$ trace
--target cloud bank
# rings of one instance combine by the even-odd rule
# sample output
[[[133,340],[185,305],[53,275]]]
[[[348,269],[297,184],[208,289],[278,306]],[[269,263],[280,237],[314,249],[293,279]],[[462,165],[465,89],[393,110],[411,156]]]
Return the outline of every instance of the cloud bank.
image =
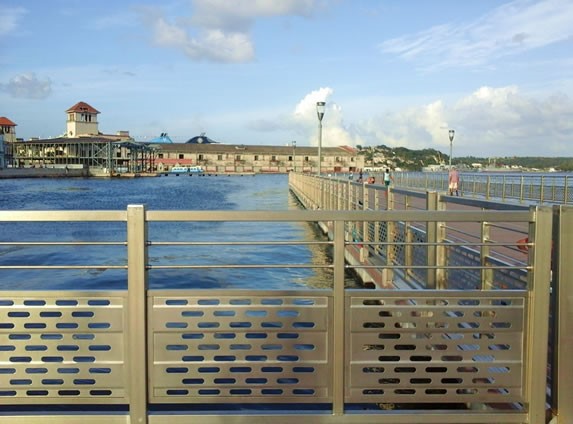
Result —
[[[0,90],[8,93],[11,97],[16,98],[32,99],[37,100],[47,98],[52,92],[52,83],[50,79],[40,80],[33,71],[32,73],[26,73],[15,76],[9,82],[5,84],[0,83]]]
[[[309,17],[318,6],[319,0],[235,0],[231,1],[223,0],[193,0],[191,4],[192,13],[189,17],[167,18],[161,9],[148,7],[139,9],[140,16],[151,29],[152,33],[152,44],[158,47],[174,48],[181,51],[192,60],[225,63],[241,63],[254,61],[255,55],[255,48],[250,32],[258,19],[286,16]]]
[[[334,90],[329,87],[320,88],[305,95],[295,106],[290,114],[267,120],[252,121],[249,129],[264,132],[280,131],[298,135],[300,140],[310,145],[317,145],[318,133],[318,119],[316,113],[316,101],[325,101],[327,105],[323,123],[323,146],[349,145],[403,147],[414,149],[434,148],[447,153],[449,149],[448,129],[455,129],[454,154],[464,156],[507,156],[509,151],[517,156],[540,155],[539,146],[543,146],[546,156],[570,156],[573,139],[573,99],[561,94],[550,95],[544,98],[536,98],[523,93],[516,86],[498,87],[483,86],[451,103],[438,99],[429,103],[381,113],[350,125],[345,122],[343,108],[333,101]]]

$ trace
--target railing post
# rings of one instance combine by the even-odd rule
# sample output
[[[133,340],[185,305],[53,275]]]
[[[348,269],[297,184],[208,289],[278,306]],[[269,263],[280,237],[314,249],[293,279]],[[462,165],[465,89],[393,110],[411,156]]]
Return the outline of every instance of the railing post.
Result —
[[[386,282],[390,281],[394,281],[394,269],[390,266],[394,265],[395,257],[396,256],[395,249],[395,243],[396,221],[386,221],[386,236],[384,242],[385,242],[386,256],[386,264],[391,268],[387,268]],[[386,191],[387,210],[393,210],[394,206],[393,196],[394,196],[392,189],[389,186],[385,187]]]
[[[436,279],[436,288],[440,290],[448,289],[449,287],[448,281],[450,276],[450,271],[444,268],[449,265],[447,252],[445,244],[446,236],[447,238],[446,222],[438,222],[436,229],[436,256],[435,263],[438,267],[435,269]],[[441,195],[438,194],[438,198],[436,204],[437,209],[435,210],[441,211],[446,209],[445,203],[440,201]]]
[[[556,179],[557,178],[553,177],[551,179],[552,182],[551,187],[551,201],[554,202],[556,201]]]
[[[528,311],[528,333],[526,355],[526,365],[527,375],[525,383],[525,390],[526,396],[529,400],[529,423],[545,423],[545,410],[547,381],[548,341],[548,330],[550,298],[550,283],[551,275],[550,271],[552,223],[552,210],[548,207],[534,207],[530,210],[535,218],[535,224],[530,232],[533,237],[534,246],[530,255],[530,264],[533,264],[533,272],[529,272],[529,281],[528,288],[530,296]]]
[[[387,209],[389,210],[393,210],[395,209],[394,200],[394,196],[393,189],[389,186],[385,189],[387,189]]]
[[[370,240],[369,230],[372,223],[368,221],[363,221],[362,226],[362,241],[364,242],[360,248],[360,259],[363,263],[369,255],[370,246],[368,243]],[[362,187],[363,193],[362,199],[363,205],[363,210],[370,210],[369,193],[369,188],[368,184],[364,183]]]
[[[380,254],[380,230],[381,226],[379,220],[374,221],[374,237],[373,241],[377,244],[373,245],[375,246],[375,254]],[[380,196],[381,190],[376,189],[374,192],[375,199],[374,210],[379,211],[380,209]]]
[[[337,184],[337,206],[336,210],[343,210],[343,205],[342,200],[344,197],[345,187],[343,183],[344,182],[338,181]]]
[[[487,266],[490,253],[490,246],[486,245],[490,240],[490,225],[485,221],[481,223],[481,236],[480,259],[482,268],[481,272],[480,287],[481,290],[488,290],[492,288],[493,282],[493,270],[484,268]]]
[[[490,198],[490,186],[491,182],[490,180],[490,176],[487,176],[486,181],[486,191],[485,196],[486,200],[489,200]]]
[[[336,197],[335,190],[336,186],[335,184],[336,180],[333,178],[329,180],[329,208],[330,210],[334,210],[336,206]]]
[[[147,274],[146,270],[147,258],[147,227],[145,219],[145,207],[141,205],[129,205],[127,209],[127,250],[128,272],[128,301],[127,330],[128,334],[127,351],[129,374],[129,412],[131,424],[147,424],[147,389],[148,385],[147,362],[147,317],[146,310]]]
[[[437,270],[435,269],[436,263],[436,246],[438,222],[434,221],[426,222],[427,228],[426,234],[427,250],[427,284],[426,289],[436,289],[436,278]],[[427,192],[426,203],[426,210],[429,212],[437,210],[438,196],[437,192]]]
[[[345,264],[345,243],[344,239],[345,229],[345,222],[337,219],[334,223],[334,232],[333,236],[334,250],[333,260],[334,272],[333,295],[334,293],[333,306],[333,316],[332,320],[333,324],[333,357],[332,378],[333,384],[332,388],[333,392],[333,415],[344,415],[344,394],[345,386],[344,382],[345,364],[345,302],[344,274]]]
[[[556,273],[553,277],[554,284],[552,296],[557,300],[553,303],[557,306],[553,313],[556,317],[556,324],[553,329],[557,343],[553,344],[555,357],[553,377],[557,380],[554,384],[557,410],[558,424],[573,422],[573,379],[573,361],[571,361],[571,353],[573,349],[573,304],[571,300],[573,295],[573,263],[570,259],[570,253],[573,249],[573,207],[560,206],[557,224],[559,237],[554,241],[555,245],[553,247],[556,251]]]

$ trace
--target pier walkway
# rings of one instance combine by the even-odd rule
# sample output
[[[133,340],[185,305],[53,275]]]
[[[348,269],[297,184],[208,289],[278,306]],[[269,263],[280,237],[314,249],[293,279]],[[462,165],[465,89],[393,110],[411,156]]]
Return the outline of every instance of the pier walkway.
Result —
[[[308,210],[272,211],[154,211],[135,204],[122,211],[0,211],[1,225],[45,225],[48,238],[38,242],[23,232],[20,240],[0,239],[2,290],[0,294],[0,419],[3,424],[68,423],[295,423],[484,423],[544,423],[548,412],[547,384],[549,335],[556,333],[555,355],[571,348],[571,320],[559,319],[559,327],[549,328],[552,233],[556,222],[555,211],[545,206],[514,210],[444,210],[439,194],[400,194],[384,188],[292,173],[289,180],[291,189]],[[293,290],[149,289],[148,282],[151,274],[166,271],[183,274],[192,282],[194,273],[207,269],[231,273],[263,268],[328,271],[322,288]],[[62,271],[99,272],[106,269],[123,273],[128,289],[108,290],[16,290],[18,270],[35,270],[47,281]],[[124,254],[101,258],[101,263],[68,265],[64,254],[49,263],[9,263],[10,249],[39,248],[43,245],[64,249],[124,247]],[[257,255],[248,255],[238,264],[193,253],[208,246],[253,250],[260,248],[279,249],[288,245],[325,248],[328,254],[298,263],[278,255],[273,263],[262,263]],[[158,224],[171,222],[253,225],[245,240],[169,240]],[[88,234],[73,241],[60,241],[54,224],[125,223],[121,241],[93,240]],[[256,229],[286,222],[326,228],[327,237],[317,239],[261,240]],[[556,423],[571,423],[571,379],[559,378],[550,395],[559,409],[548,410]],[[557,218],[560,237],[554,249],[558,254],[573,245],[573,211],[563,206]],[[170,244],[189,251],[180,264],[166,263],[154,251]],[[369,275],[373,280],[363,289],[344,288],[346,273]],[[560,290],[571,287],[572,264],[559,260]],[[516,249],[514,237],[497,237],[504,232],[529,237],[527,256]],[[480,230],[476,239],[462,234],[468,224]],[[558,362],[562,375],[571,377],[571,365]],[[571,307],[564,304],[558,313],[565,319]]]

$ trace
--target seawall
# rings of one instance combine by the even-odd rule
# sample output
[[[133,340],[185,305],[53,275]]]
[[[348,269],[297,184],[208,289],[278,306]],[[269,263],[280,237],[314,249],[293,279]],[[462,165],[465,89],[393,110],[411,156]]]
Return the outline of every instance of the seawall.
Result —
[[[8,168],[4,169],[0,169],[0,179],[15,178],[49,178],[72,177],[88,177],[89,173],[87,168],[82,168],[78,169],[74,168]]]

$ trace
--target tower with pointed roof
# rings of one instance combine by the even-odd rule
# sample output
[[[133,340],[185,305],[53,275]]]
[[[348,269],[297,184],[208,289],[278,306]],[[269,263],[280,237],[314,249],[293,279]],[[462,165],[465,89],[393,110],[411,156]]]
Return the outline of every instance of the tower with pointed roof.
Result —
[[[16,141],[16,135],[15,130],[16,124],[9,119],[5,117],[0,117],[0,169],[5,168],[6,164],[6,160],[5,156],[6,152],[6,147],[5,143],[12,143]]]
[[[5,117],[0,117],[0,135],[2,135],[5,142],[9,143],[16,142],[16,134],[15,130],[16,124],[9,119]]]
[[[79,102],[66,111],[67,115],[66,136],[69,138],[74,138],[82,136],[93,136],[99,134],[97,116],[100,112],[85,102]]]

